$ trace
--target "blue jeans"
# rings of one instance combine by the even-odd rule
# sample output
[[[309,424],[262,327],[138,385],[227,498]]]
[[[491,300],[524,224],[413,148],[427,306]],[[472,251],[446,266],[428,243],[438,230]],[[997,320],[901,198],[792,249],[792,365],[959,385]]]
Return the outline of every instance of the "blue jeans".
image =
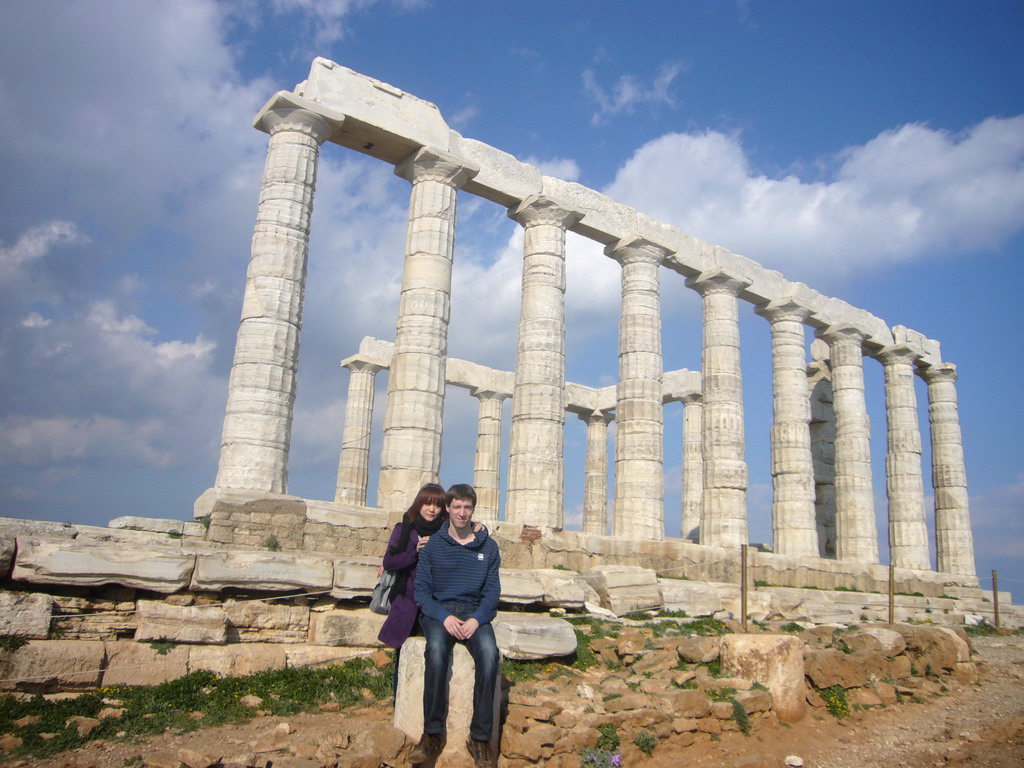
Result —
[[[420,624],[426,639],[423,700],[424,712],[424,734],[441,734],[445,732],[449,697],[448,672],[456,642],[464,642],[475,662],[475,682],[473,698],[473,715],[470,727],[470,737],[477,741],[490,742],[492,735],[494,711],[493,706],[499,656],[493,629],[490,623],[481,625],[469,640],[461,641],[450,635],[441,622],[421,614]],[[461,620],[469,619],[477,609],[476,605],[461,603],[441,603],[445,609]]]

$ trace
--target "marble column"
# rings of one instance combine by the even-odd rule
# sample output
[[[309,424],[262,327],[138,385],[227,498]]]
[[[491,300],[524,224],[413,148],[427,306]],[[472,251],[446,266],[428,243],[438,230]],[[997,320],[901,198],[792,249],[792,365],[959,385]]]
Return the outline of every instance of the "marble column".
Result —
[[[922,449],[916,393],[914,366],[921,356],[905,345],[884,348],[876,356],[884,366],[887,426],[887,448],[886,469],[890,560],[896,567],[929,571],[930,565],[922,473],[921,453]]]
[[[504,393],[487,390],[474,389],[471,394],[479,400],[478,431],[474,467],[474,484],[477,495],[477,503],[473,519],[490,524],[498,521],[500,478],[502,415],[503,402],[509,396]]]
[[[771,461],[773,484],[773,511],[774,553],[799,557],[818,557],[818,535],[815,516],[815,488],[810,429],[811,409],[807,375],[806,343],[803,324],[811,312],[791,299],[784,298],[772,301],[755,309],[771,323],[773,379],[773,423],[771,429]]]
[[[828,344],[817,338],[811,343],[812,357],[817,358],[808,365],[807,372],[811,403],[810,435],[815,485],[815,516],[818,541],[818,557],[834,559],[836,556],[835,445],[835,418],[832,393],[831,370],[827,357]],[[825,358],[820,357],[815,349],[825,349]]]
[[[369,460],[375,388],[375,376],[382,366],[369,362],[350,358],[341,364],[350,371],[350,375],[342,442],[340,454],[335,497],[336,502],[361,506],[366,506],[369,475]]]
[[[394,172],[412,183],[404,268],[386,410],[377,506],[390,511],[404,510],[422,484],[439,478],[452,267],[458,190],[479,171],[458,158],[435,149],[422,147],[397,165]]]
[[[230,375],[216,487],[283,493],[287,490],[287,470],[293,412],[310,222],[320,147],[332,128],[323,117],[303,109],[281,108],[264,112],[259,126],[270,135],[232,368]]]
[[[703,400],[701,393],[690,393],[679,398],[684,407],[683,422],[682,483],[681,538],[697,543],[700,539],[701,514],[703,499]]]
[[[870,424],[866,407],[862,358],[865,333],[849,324],[829,326],[820,336],[829,344],[832,373],[833,403],[835,418],[835,484],[837,515],[837,531],[836,554],[838,560],[863,563],[879,563],[873,492],[870,450]]]
[[[932,460],[932,481],[935,499],[935,518],[937,549],[937,570],[942,573],[975,576],[975,562],[961,430],[959,422],[956,387],[957,367],[949,362],[924,368],[921,373],[928,386],[929,413]]]
[[[687,285],[698,292],[703,300],[703,351],[702,356],[704,480],[700,543],[733,549],[748,544],[746,497],[748,473],[744,455],[744,422],[738,310],[738,294],[750,284],[746,279],[734,277],[719,267],[687,279]]]
[[[604,535],[608,534],[607,523],[608,495],[608,425],[612,419],[611,415],[599,410],[579,414],[579,418],[587,424],[582,533]]]
[[[534,196],[509,209],[508,214],[524,227],[524,253],[521,302],[512,411],[506,519],[510,522],[561,528],[563,524],[563,473],[565,354],[564,296],[565,292],[565,241],[567,229],[581,218],[581,214],[563,207],[542,196]]]
[[[659,266],[670,251],[642,237],[630,237],[608,246],[604,253],[620,263],[622,270],[622,296],[619,341],[619,381],[617,386],[614,508],[613,533],[619,537],[637,539],[664,539],[663,402]]]

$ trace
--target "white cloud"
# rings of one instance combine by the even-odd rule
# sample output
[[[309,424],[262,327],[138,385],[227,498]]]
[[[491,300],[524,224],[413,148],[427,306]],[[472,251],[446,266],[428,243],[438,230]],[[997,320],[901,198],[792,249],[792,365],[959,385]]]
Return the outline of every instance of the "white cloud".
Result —
[[[589,68],[584,70],[581,76],[585,93],[597,103],[597,110],[591,118],[591,123],[598,126],[611,116],[621,113],[632,113],[639,104],[663,104],[674,107],[675,102],[669,90],[672,83],[683,69],[680,63],[668,63],[662,65],[650,85],[646,85],[635,76],[630,74],[621,75],[615,83],[607,89],[599,83],[596,72]]]
[[[539,168],[544,175],[555,177],[567,181],[576,181],[580,175],[580,170],[576,161],[570,158],[552,158],[544,159],[531,156],[524,159],[523,162],[533,165]]]
[[[65,221],[52,221],[33,228],[22,234],[12,246],[0,246],[0,282],[7,282],[21,274],[23,267],[43,257],[55,247],[85,243],[89,239],[80,233],[74,223]]]
[[[861,146],[847,148],[835,157],[838,168],[832,181],[805,181],[794,175],[774,179],[754,171],[739,136],[712,131],[698,134],[669,133],[641,147],[623,167],[606,193],[690,233],[748,256],[795,279],[821,279],[881,268],[886,262],[985,249],[996,246],[1021,229],[1024,204],[1024,115],[1011,118],[990,118],[957,135],[915,124],[885,132]]]

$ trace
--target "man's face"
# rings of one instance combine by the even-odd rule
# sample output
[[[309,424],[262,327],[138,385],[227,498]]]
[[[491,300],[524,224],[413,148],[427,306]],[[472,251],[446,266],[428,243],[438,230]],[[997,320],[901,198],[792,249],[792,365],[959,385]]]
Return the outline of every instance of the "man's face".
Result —
[[[449,507],[449,514],[456,528],[463,529],[470,525],[474,511],[474,505],[470,500],[462,499],[453,499]]]

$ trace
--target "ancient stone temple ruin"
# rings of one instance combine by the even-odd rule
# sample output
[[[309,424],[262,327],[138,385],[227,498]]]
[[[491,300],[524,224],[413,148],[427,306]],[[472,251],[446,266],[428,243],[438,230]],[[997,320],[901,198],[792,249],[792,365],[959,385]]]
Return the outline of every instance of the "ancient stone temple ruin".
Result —
[[[210,512],[219,500],[271,498],[285,493],[310,221],[320,147],[328,142],[388,162],[410,185],[409,221],[395,342],[367,339],[343,365],[351,372],[335,500],[311,503],[324,515],[400,511],[418,485],[438,477],[446,384],[465,386],[480,402],[475,476],[482,518],[554,532],[563,527],[563,434],[567,412],[588,424],[583,534],[654,543],[664,538],[663,407],[670,400],[684,403],[683,544],[734,550],[748,543],[739,306],[747,301],[770,326],[774,406],[771,439],[773,551],[780,572],[832,560],[853,571],[880,563],[873,488],[884,480],[872,476],[863,366],[867,357],[883,365],[888,436],[885,482],[891,562],[900,570],[935,573],[962,586],[977,586],[953,363],[942,360],[938,342],[845,303],[580,185],[543,175],[537,168],[449,128],[435,105],[323,59],[316,59],[306,82],[273,96],[254,121],[270,138],[227,405],[216,485],[197,502],[198,512]],[[525,229],[520,319],[514,371],[495,371],[446,355],[456,216],[459,189],[500,205]],[[565,243],[568,230],[599,242],[622,269],[618,384],[599,389],[565,381]],[[663,371],[659,285],[667,280],[683,280],[703,301],[703,353],[701,371]],[[937,565],[930,567],[916,375],[927,381]],[[377,504],[367,507],[375,374],[389,371]],[[502,403],[511,398],[510,455],[500,456]],[[612,488],[607,457],[608,424],[616,421]],[[507,498],[502,516],[498,507],[500,474],[507,468]],[[816,335],[807,358],[807,331]]]

